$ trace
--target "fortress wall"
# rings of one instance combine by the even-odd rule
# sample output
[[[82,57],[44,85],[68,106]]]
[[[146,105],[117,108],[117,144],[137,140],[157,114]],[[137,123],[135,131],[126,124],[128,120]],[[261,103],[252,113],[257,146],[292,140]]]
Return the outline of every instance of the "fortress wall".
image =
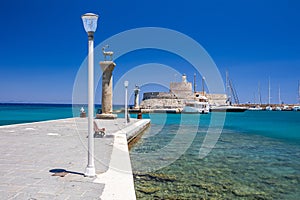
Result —
[[[175,94],[178,98],[183,99],[192,99],[193,97],[192,87],[192,83],[188,82],[171,82],[170,85],[170,89],[171,93]]]
[[[143,94],[143,100],[152,99],[175,99],[176,97],[175,95],[168,92],[147,92]]]
[[[202,95],[202,92],[197,92],[195,95],[192,89],[192,83],[188,82],[187,83],[186,77],[184,74],[182,82],[171,82],[170,85],[170,92],[148,92],[143,94],[143,100],[141,103],[140,107],[143,109],[147,109],[151,108],[151,109],[174,108],[183,108],[184,104],[185,101],[194,99],[196,94]],[[227,100],[227,95],[225,94],[209,94],[205,93],[204,95],[208,98],[208,101],[210,105],[225,105]]]
[[[146,99],[148,100],[143,100],[141,103],[140,108],[145,109],[151,108],[151,109],[174,108],[182,108],[183,106],[183,101],[179,99]]]

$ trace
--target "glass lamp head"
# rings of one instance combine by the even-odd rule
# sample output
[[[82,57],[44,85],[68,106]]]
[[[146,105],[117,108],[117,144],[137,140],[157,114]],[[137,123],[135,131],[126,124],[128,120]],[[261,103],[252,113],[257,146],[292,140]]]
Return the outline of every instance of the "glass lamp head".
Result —
[[[124,85],[126,89],[127,88],[129,84],[129,82],[128,81],[124,81]]]
[[[95,32],[97,27],[97,25],[98,15],[97,15],[93,13],[87,13],[83,15],[82,14],[82,18],[81,16],[83,22],[84,28],[87,33],[90,32]]]

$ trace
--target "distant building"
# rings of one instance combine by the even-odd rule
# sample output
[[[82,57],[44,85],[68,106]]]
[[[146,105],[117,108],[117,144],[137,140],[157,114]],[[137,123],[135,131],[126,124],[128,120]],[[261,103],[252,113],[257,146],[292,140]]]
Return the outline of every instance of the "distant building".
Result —
[[[188,82],[187,83],[187,78],[185,74],[183,74],[182,77],[182,82],[171,82],[170,85],[170,92],[175,95],[176,95],[177,98],[182,99],[193,99],[194,97],[194,95],[192,89],[192,83]]]
[[[192,87],[192,83],[187,81],[187,77],[184,73],[182,76],[182,82],[171,82],[170,85],[170,91],[168,92],[147,92],[143,94],[143,99],[140,105],[141,110],[142,109],[183,109],[184,106],[186,101],[194,100],[197,97],[199,97],[199,95],[203,95],[203,92],[193,92]],[[210,105],[224,105],[226,104],[227,96],[226,94],[210,94],[204,93],[204,94],[208,99]]]

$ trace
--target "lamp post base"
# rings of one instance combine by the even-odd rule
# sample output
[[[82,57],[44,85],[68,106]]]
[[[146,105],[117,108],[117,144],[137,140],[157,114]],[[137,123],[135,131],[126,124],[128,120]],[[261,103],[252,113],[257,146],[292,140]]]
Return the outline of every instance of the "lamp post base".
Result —
[[[96,176],[95,169],[95,167],[86,167],[85,173],[84,176],[87,177],[91,177],[91,178]]]

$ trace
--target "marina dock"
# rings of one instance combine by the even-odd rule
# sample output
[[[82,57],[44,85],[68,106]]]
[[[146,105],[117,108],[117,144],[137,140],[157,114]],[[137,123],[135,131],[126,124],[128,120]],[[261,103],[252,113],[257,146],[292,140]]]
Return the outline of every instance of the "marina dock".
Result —
[[[87,118],[71,118],[67,119],[3,126],[0,126],[0,145],[1,153],[0,172],[1,176],[0,187],[1,198],[6,199],[136,199],[135,195],[132,171],[128,149],[128,138],[135,138],[145,130],[150,124],[150,120],[144,119],[141,120],[133,119],[125,126],[125,119],[107,120],[95,120],[99,127],[105,127],[107,134],[103,137],[95,137],[95,164],[97,177],[93,178],[84,177],[84,171],[87,164]]]

